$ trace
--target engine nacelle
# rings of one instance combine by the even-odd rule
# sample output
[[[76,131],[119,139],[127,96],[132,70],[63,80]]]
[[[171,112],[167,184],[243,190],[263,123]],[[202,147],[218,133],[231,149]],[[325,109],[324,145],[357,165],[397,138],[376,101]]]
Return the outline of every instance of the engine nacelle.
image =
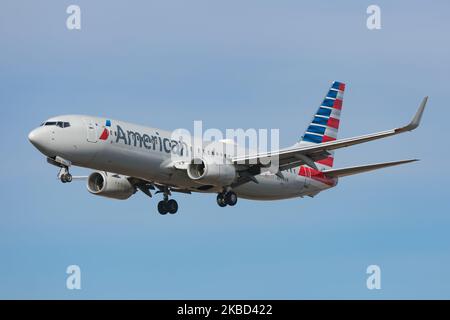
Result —
[[[236,172],[235,167],[231,164],[224,164],[216,163],[203,159],[193,159],[188,166],[187,171],[188,176],[197,183],[202,184],[217,186],[228,186],[235,180],[236,176]]]
[[[87,188],[90,193],[101,196],[114,199],[125,200],[129,198],[136,192],[136,188],[129,182],[127,178],[116,174],[101,172],[94,172],[89,175],[87,182]]]

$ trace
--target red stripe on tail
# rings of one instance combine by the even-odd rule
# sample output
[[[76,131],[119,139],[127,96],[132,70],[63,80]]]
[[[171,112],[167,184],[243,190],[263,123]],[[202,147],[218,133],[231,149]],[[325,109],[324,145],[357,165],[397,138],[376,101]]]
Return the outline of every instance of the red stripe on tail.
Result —
[[[333,104],[333,108],[339,110],[343,109],[342,108],[342,105],[343,101],[339,99],[336,99]]]
[[[332,157],[329,157],[322,159],[315,162],[326,166],[332,167],[333,166],[334,158]]]
[[[322,172],[315,169],[309,167],[301,166],[299,171],[299,175],[301,176],[305,176],[306,178],[310,178],[314,180],[325,184],[331,186],[335,186],[337,182],[337,179],[333,178],[326,177]]]
[[[331,117],[328,119],[327,126],[329,126],[333,128],[338,129],[339,127],[339,119],[333,118]]]
[[[322,141],[323,142],[333,141],[337,139],[335,138],[324,135]]]

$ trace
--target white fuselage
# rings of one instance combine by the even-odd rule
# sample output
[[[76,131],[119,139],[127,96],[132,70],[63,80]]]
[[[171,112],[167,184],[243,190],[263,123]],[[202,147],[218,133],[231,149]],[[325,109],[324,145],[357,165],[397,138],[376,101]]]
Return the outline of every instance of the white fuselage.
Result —
[[[176,170],[170,165],[173,161],[171,151],[172,132],[104,118],[74,115],[51,118],[47,122],[67,122],[71,126],[41,126],[34,130],[29,137],[30,141],[45,155],[52,158],[58,156],[70,161],[73,165],[97,170],[110,172],[197,192],[221,192],[223,187],[213,187],[206,189],[198,188],[202,186],[186,174],[186,170]],[[299,167],[284,170],[280,176],[267,172],[254,176],[258,183],[250,181],[233,189],[239,197],[260,200],[272,200],[314,195],[321,191],[333,187],[319,181],[299,175]],[[234,155],[220,152],[213,154],[203,154],[208,158],[220,157],[222,161],[229,162]],[[185,154],[192,154],[192,145],[188,142],[185,146]],[[106,126],[107,120],[112,125]]]

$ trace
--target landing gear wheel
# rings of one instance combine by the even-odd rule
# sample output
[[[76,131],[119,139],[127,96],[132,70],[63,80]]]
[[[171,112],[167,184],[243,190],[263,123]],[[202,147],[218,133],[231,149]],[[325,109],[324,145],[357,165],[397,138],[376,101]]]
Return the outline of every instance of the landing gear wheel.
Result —
[[[217,196],[217,204],[221,207],[225,207],[227,204],[225,200],[224,195],[221,193],[220,192]]]
[[[158,212],[162,215],[166,215],[168,212],[167,208],[166,203],[165,201],[160,201],[158,204]]]
[[[165,204],[167,211],[171,214],[176,214],[178,210],[178,205],[176,201],[172,199]]]
[[[70,173],[64,173],[66,174],[62,174],[60,179],[62,183],[68,183],[72,182],[73,177],[72,176]]]
[[[224,198],[227,205],[231,206],[235,206],[237,204],[238,198],[235,192],[231,191],[230,191],[226,193]]]

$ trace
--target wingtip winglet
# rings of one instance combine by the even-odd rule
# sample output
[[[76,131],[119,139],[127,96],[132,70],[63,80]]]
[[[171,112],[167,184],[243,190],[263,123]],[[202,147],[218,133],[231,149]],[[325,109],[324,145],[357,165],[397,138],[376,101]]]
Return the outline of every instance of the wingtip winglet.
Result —
[[[414,130],[415,129],[419,126],[422,116],[424,112],[425,108],[428,98],[428,96],[427,96],[425,97],[424,97],[415,115],[410,124],[410,130]]]
[[[417,127],[420,123],[420,121],[424,112],[428,100],[428,96],[424,97],[414,118],[413,119],[413,123],[417,125]]]
[[[397,130],[402,132],[407,131],[411,131],[417,128],[419,125],[423,114],[428,100],[428,96],[425,96],[422,101],[420,105],[413,118],[409,124]]]

